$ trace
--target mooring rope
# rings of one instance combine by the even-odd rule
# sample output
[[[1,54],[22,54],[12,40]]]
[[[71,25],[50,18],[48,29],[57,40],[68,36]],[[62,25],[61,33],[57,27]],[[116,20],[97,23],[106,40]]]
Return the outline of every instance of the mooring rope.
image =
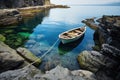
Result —
[[[49,50],[44,53],[40,58],[42,59],[46,54],[50,52],[57,43],[59,40],[58,38],[55,43],[49,48]]]
[[[43,55],[37,58],[43,59],[42,58],[50,52],[57,43],[59,41],[59,37],[54,43]],[[32,65],[38,61],[40,60],[38,59],[35,60],[35,61],[29,64],[25,67],[23,68],[26,68]]]

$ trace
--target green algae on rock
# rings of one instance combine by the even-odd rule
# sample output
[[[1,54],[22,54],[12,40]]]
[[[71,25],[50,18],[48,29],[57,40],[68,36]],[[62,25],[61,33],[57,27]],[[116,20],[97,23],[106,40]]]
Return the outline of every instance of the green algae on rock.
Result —
[[[6,35],[6,39],[5,43],[9,45],[10,47],[15,48],[20,47],[18,46],[23,46],[23,45],[26,39],[27,41],[28,37],[27,35],[27,37],[19,34],[8,34],[10,35]]]
[[[30,33],[26,32],[19,32],[18,34],[24,37],[24,38],[28,38],[30,35]]]
[[[1,33],[0,35],[0,41],[4,41],[3,42],[6,40],[6,36],[5,38]]]
[[[104,55],[103,57],[101,53],[100,55],[99,52],[96,52],[92,53],[88,51],[83,51],[83,53],[82,51],[78,57],[78,61],[81,67],[85,69],[87,69],[93,72],[99,71],[97,70],[102,66],[100,65],[104,66],[105,65],[103,61],[101,60],[104,59]]]
[[[17,50],[18,53],[22,56],[29,62],[36,62],[34,64],[35,66],[39,66],[41,62],[41,59],[37,57],[31,52],[25,48],[23,48],[19,47]]]

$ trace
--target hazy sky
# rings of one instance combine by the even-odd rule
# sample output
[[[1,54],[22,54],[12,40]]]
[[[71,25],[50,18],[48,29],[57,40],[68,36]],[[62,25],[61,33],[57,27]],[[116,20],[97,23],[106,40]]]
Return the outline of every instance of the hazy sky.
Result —
[[[52,3],[57,4],[101,4],[115,2],[120,2],[120,0],[51,0]]]

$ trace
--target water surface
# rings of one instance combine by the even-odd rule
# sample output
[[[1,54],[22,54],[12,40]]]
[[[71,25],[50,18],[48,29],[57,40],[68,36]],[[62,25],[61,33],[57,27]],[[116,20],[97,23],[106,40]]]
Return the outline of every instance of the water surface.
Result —
[[[95,17],[99,18],[103,16],[104,15],[120,15],[120,7],[118,6],[71,6],[71,8],[56,8],[44,11],[42,13],[36,14],[36,16],[28,20],[23,22],[20,24],[16,26],[12,26],[8,28],[1,28],[0,30],[0,34],[3,34],[6,38],[7,39],[6,42],[10,47],[15,48],[16,48],[22,45],[24,46],[31,51],[37,56],[40,57],[45,54],[46,51],[50,49],[53,44],[55,43],[58,38],[58,35],[62,32],[73,28],[80,27],[84,25],[81,21],[87,18]],[[67,45],[63,45],[59,40],[57,43],[49,53],[45,55],[42,59],[42,62],[39,68],[43,70],[43,71],[48,70],[56,66],[57,65],[61,65],[64,67],[66,67],[72,70],[80,69],[80,67],[77,61],[77,57],[80,52],[84,50],[92,50],[93,45],[94,47],[94,42],[93,38],[94,30],[90,29],[92,28],[87,27],[87,30],[85,34],[82,38],[77,41]]]
[[[84,25],[85,24],[81,23],[82,20],[87,18],[96,17],[98,18],[103,16],[104,15],[119,15],[120,13],[120,8],[117,6],[71,6],[71,8],[63,9],[55,8],[57,9],[51,9],[48,16],[44,17],[44,18],[41,24],[39,24],[35,27],[33,32],[30,36],[29,40],[26,42],[25,47],[32,51],[36,56],[41,56],[55,43],[58,38],[58,35],[62,32],[76,27],[80,27]],[[78,65],[77,58],[78,55],[81,51],[86,50],[92,50],[93,45],[94,47],[94,42],[93,38],[94,30],[90,29],[92,28],[87,27],[87,30],[84,36],[79,40],[71,44],[66,45],[62,45],[62,44],[59,40],[57,43],[51,51],[42,59],[43,61],[41,65],[40,64],[40,69],[44,70],[48,70],[54,67],[59,64],[72,70],[78,69],[81,67]]]

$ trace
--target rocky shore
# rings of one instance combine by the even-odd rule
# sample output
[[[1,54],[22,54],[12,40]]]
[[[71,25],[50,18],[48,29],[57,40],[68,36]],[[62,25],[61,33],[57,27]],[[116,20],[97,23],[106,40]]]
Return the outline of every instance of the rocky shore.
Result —
[[[49,71],[44,72],[46,73],[40,72],[42,71],[38,69],[34,66],[36,66],[40,65],[41,61],[41,59],[36,57],[37,56],[34,56],[31,52],[24,48],[21,48],[21,47],[17,49],[16,50],[11,48],[3,42],[0,41],[0,65],[1,63],[0,68],[0,80],[60,80],[58,79],[63,80],[97,80],[95,74],[89,71],[85,70],[77,70],[71,71],[66,68],[63,68],[63,67],[59,65],[55,68]],[[32,65],[29,64],[33,62],[35,61],[36,62]]]
[[[21,8],[7,9],[0,9],[0,27],[3,27],[12,25],[16,25],[20,23],[22,21],[27,18],[29,18],[33,17],[38,13],[51,8],[70,8],[68,6],[64,5],[60,5],[48,4],[50,5],[37,6],[33,6]]]
[[[95,30],[94,36],[95,46],[93,47],[94,51],[84,51],[79,54],[77,59],[80,65],[81,69],[82,70],[77,70],[71,71],[59,65],[55,68],[51,70],[44,73],[40,71],[40,70],[36,68],[42,61],[42,60],[31,53],[31,52],[24,48],[20,47],[16,49],[13,49],[4,43],[6,39],[7,38],[0,34],[0,80],[119,80],[120,78],[120,43],[119,45],[120,37],[120,16],[103,16],[102,18],[98,19],[95,22],[95,18],[92,18],[81,21],[90,27]],[[34,16],[38,13],[51,8],[69,8],[68,6],[51,4],[49,0],[43,0],[45,1],[39,0],[26,0],[27,2],[23,1],[25,0],[18,0],[18,2],[15,1],[12,5],[6,4],[5,0],[2,0],[0,2],[0,9],[1,7],[0,11],[0,26],[1,28],[12,25],[16,25],[20,23],[25,19],[26,19],[30,18]],[[29,64],[35,61],[36,61],[33,65]],[[6,9],[4,8],[9,8],[7,7],[12,8],[14,9]],[[25,4],[21,5],[21,1]],[[11,2],[13,0],[6,0]],[[14,5],[17,3],[19,5]],[[20,42],[20,40],[17,41]],[[37,3],[39,2],[40,4]]]
[[[119,34],[120,28],[120,16],[103,16],[103,17],[95,21],[93,19],[95,25],[98,25],[96,26],[91,26],[93,23],[93,22],[90,24],[89,20],[92,21],[89,19],[85,20],[87,22],[85,23],[89,22],[89,25],[87,24],[85,24],[89,26],[92,27],[96,27],[94,35],[95,45],[99,47],[99,51],[98,49],[96,49],[92,51],[84,51],[79,54],[77,58],[81,68],[82,69],[78,70],[71,71],[66,68],[63,68],[63,67],[59,65],[55,68],[49,71],[46,71],[44,74],[43,72],[32,65],[28,66],[28,64],[39,58],[37,58],[29,51],[24,48],[19,48],[15,50],[11,48],[2,42],[0,42],[0,74],[0,80],[42,80],[119,80],[120,78],[120,48],[120,44],[118,43],[120,38]],[[33,65],[37,65],[41,63],[41,59],[38,59],[40,60]],[[2,36],[1,41],[4,41],[4,36]],[[96,24],[96,21],[99,22],[99,24]]]
[[[81,21],[90,27],[95,29],[94,37],[95,45],[96,48],[93,48],[98,51],[84,51],[78,56],[78,60],[80,64],[81,68],[91,71],[96,75],[97,79],[98,80],[119,80],[120,78],[120,72],[119,74],[120,70],[120,45],[119,43],[120,39],[120,35],[119,37],[120,33],[119,33],[120,31],[120,16],[103,16],[103,17],[97,20],[96,20],[95,22],[93,18],[88,19]],[[96,21],[97,21],[99,23],[97,24]]]
[[[1,63],[0,68],[0,73],[4,72],[5,71],[17,69],[21,68],[35,61],[36,59],[37,61],[33,64],[36,66],[37,66],[41,63],[41,59],[36,57],[36,56],[31,53],[31,52],[24,48],[19,48],[16,50],[11,48],[3,42],[0,41],[0,65]]]

